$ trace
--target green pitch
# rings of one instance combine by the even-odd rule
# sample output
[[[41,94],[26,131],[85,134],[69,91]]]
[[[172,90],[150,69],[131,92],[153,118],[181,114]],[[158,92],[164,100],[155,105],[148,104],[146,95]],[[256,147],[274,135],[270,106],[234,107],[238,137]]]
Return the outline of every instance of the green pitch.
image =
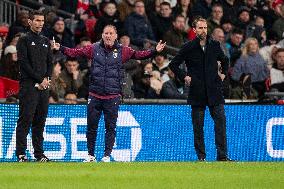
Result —
[[[144,188],[148,189],[166,188],[164,189],[172,188],[176,189],[181,188],[215,188],[219,189],[236,188],[270,188],[274,188],[279,189],[284,188],[284,163],[269,163],[259,162],[255,163],[227,162],[222,163],[218,162],[201,163],[195,162],[183,162],[179,163],[173,162],[158,162],[144,163],[139,163],[0,163],[0,188],[7,189],[23,188],[34,189],[42,189],[46,188],[51,189],[68,189],[72,188],[76,189],[80,188],[84,189],[93,188],[91,189],[120,188],[124,189],[127,188]]]

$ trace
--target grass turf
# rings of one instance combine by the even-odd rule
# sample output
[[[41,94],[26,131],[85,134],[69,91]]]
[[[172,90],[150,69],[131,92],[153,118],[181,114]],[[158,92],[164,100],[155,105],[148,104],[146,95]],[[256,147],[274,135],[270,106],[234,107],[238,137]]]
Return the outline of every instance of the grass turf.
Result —
[[[244,188],[278,188],[276,189],[284,188],[284,162],[277,163],[253,162],[204,162],[151,162],[149,163],[139,162],[133,163],[0,163],[0,188],[7,189],[22,188],[36,188],[40,189],[47,188],[53,189],[78,188],[135,188],[145,188],[149,189],[164,188]]]

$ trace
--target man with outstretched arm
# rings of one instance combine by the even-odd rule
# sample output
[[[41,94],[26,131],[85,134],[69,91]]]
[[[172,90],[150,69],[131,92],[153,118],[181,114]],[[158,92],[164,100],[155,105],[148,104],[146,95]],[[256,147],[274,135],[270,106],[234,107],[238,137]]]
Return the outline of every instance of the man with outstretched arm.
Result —
[[[88,156],[84,162],[95,162],[96,158],[94,154],[95,150],[95,143],[97,135],[98,124],[102,113],[104,113],[105,129],[105,145],[104,156],[101,161],[106,162],[110,162],[110,157],[115,140],[116,130],[116,125],[122,89],[123,69],[123,63],[131,59],[146,59],[152,57],[157,52],[161,52],[166,45],[160,41],[157,45],[155,50],[136,51],[129,47],[125,47],[118,43],[117,38],[117,32],[115,27],[111,25],[107,25],[103,30],[102,36],[102,40],[98,42],[83,48],[77,48],[73,49],[62,47],[57,43],[53,44],[55,49],[60,49],[66,56],[77,57],[81,56],[86,57],[92,61],[90,69],[89,86],[89,95],[87,111],[87,131],[86,135],[87,139]]]

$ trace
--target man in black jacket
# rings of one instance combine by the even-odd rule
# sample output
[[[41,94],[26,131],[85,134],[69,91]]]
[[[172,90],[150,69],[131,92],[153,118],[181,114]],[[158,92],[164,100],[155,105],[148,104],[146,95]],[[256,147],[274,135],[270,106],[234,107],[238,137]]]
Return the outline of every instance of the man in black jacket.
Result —
[[[226,121],[224,107],[224,100],[222,92],[222,82],[221,78],[218,74],[218,65],[217,61],[221,61],[222,71],[225,76],[228,65],[228,59],[224,54],[218,42],[207,38],[207,23],[205,19],[201,18],[197,18],[193,23],[193,28],[197,37],[192,41],[185,43],[181,49],[171,62],[169,67],[179,78],[181,81],[185,81],[185,85],[190,85],[188,101],[192,109],[192,121],[194,133],[194,145],[199,161],[205,161],[206,155],[204,141],[204,133],[203,129],[204,125],[204,115],[206,106],[208,106],[212,118],[213,118],[215,126],[215,142],[217,150],[217,161],[231,161],[227,156],[226,131]],[[179,68],[179,65],[185,61],[187,68],[187,73],[183,73]]]
[[[50,160],[44,155],[43,146],[43,132],[48,111],[49,81],[52,71],[52,63],[50,43],[48,39],[40,34],[41,31],[44,24],[44,16],[40,11],[35,11],[29,14],[29,19],[30,31],[24,36],[20,38],[17,45],[18,55],[18,60],[20,67],[20,80],[19,103],[19,117],[16,130],[16,153],[19,162],[29,161],[26,156],[27,138],[30,128],[32,129],[32,142],[34,150],[34,156],[38,162],[46,162]]]

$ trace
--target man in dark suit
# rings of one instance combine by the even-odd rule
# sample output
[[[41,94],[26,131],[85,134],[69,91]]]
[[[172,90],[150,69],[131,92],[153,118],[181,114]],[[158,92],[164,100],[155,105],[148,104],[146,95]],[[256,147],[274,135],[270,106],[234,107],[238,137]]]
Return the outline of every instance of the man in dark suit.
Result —
[[[228,66],[228,59],[224,54],[220,46],[219,42],[212,40],[207,37],[207,23],[205,19],[201,18],[197,18],[193,23],[193,29],[195,32],[197,37],[192,41],[185,43],[171,62],[169,67],[179,78],[181,81],[185,81],[185,84],[190,86],[190,89],[188,98],[188,102],[191,106],[192,110],[192,121],[194,133],[194,145],[199,161],[205,161],[206,155],[204,141],[204,133],[203,129],[204,125],[204,114],[207,105],[209,108],[211,117],[213,118],[215,126],[215,141],[217,152],[217,161],[231,161],[227,156],[226,131],[226,121],[224,107],[224,98],[222,92],[222,80],[226,74]],[[178,66],[185,61],[187,68],[187,73],[184,73]],[[222,72],[218,76],[218,61],[221,61]]]

